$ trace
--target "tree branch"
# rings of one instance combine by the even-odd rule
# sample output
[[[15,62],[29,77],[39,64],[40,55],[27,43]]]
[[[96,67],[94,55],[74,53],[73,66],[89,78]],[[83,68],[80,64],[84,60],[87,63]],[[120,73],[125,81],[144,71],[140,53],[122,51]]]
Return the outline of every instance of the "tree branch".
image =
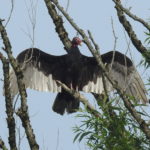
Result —
[[[141,18],[131,13],[129,9],[124,8],[121,3],[116,1],[117,0],[113,0],[113,1],[116,5],[118,7],[125,13],[127,14],[125,15],[127,15],[133,19],[134,20],[139,22],[146,28],[148,28],[146,29],[150,31],[150,25]]]
[[[10,87],[9,72],[9,63],[7,59],[1,54],[3,53],[0,53],[0,58],[3,64],[4,80],[5,97],[6,106],[7,122],[9,133],[9,139],[8,137],[9,144],[11,149],[16,150],[17,150],[16,141],[15,123],[15,120],[13,114],[14,116],[14,111],[12,101],[10,92],[10,88],[8,87]]]
[[[116,35],[114,27],[113,18],[111,16],[111,19],[112,31],[114,39],[114,45],[113,49],[115,52],[116,49],[118,37]],[[114,61],[113,59],[112,62]]]
[[[97,43],[95,42],[91,32],[88,30],[89,37],[91,40],[96,50],[99,52],[100,49]]]
[[[81,102],[87,107],[88,111],[89,111],[97,117],[101,117],[99,112],[97,112],[97,111],[88,101],[83,95],[76,91],[67,87],[67,86],[59,81],[56,82],[61,85],[62,88],[70,94],[76,99],[77,99]]]
[[[63,25],[63,21],[61,16],[57,14],[55,7],[50,0],[44,0],[48,10],[49,14],[51,17],[53,21],[53,24],[54,22],[56,28],[55,29],[58,34],[59,37],[65,47],[65,49],[68,51],[66,52],[70,52],[67,50],[69,50],[71,46],[71,42],[69,38],[68,39],[68,34]]]
[[[134,118],[138,123],[140,125],[141,129],[145,134],[148,139],[150,139],[150,130],[147,124],[146,123],[136,111],[132,105],[129,98],[128,98],[117,84],[116,82],[112,80],[111,76],[110,76],[105,68],[105,66],[102,62],[101,58],[98,51],[95,50],[92,46],[88,38],[82,29],[79,28],[75,23],[71,17],[70,19],[70,17],[58,3],[58,1],[54,0],[53,1],[53,2],[58,9],[59,9],[69,22],[74,28],[74,29],[78,31],[78,32],[82,37],[87,46],[95,58],[97,62],[99,67],[102,69],[104,76],[108,77],[107,78],[114,88],[115,89],[116,89],[118,93],[123,100],[125,107],[127,108]],[[141,53],[146,51],[145,47],[143,47],[139,41],[139,40],[137,41],[137,40],[135,35],[133,31],[132,35],[133,37],[131,38],[136,39],[136,41],[132,40],[137,44],[139,44],[136,46],[140,46],[140,49]],[[49,3],[51,3],[50,1]]]
[[[10,19],[11,19],[14,8],[14,0],[11,0],[11,8],[9,16],[5,25],[5,29],[6,27],[10,21]]]
[[[11,46],[8,36],[7,38],[7,33],[2,23],[2,21],[0,18],[0,31],[3,41],[5,47],[4,50],[7,54],[11,65],[12,65],[13,68],[17,78],[17,81],[19,92],[21,96],[21,108],[19,110],[20,114],[19,112],[18,114],[22,122],[22,124],[25,130],[30,147],[33,150],[37,150],[39,149],[39,145],[37,143],[35,139],[35,135],[34,135],[32,127],[30,123],[30,120],[28,114],[28,107],[26,101],[27,94],[26,93],[25,86],[22,80],[23,76],[22,72],[20,68],[12,54],[11,47]]]
[[[116,8],[118,16],[120,22],[123,26],[128,34],[128,35],[131,40],[133,44],[136,48],[141,54],[145,54],[147,51],[147,49],[143,46],[141,41],[137,38],[137,36],[134,31],[131,24],[130,23],[126,18],[123,12],[120,8],[119,5],[121,3],[116,0],[112,0],[116,3],[115,9]]]

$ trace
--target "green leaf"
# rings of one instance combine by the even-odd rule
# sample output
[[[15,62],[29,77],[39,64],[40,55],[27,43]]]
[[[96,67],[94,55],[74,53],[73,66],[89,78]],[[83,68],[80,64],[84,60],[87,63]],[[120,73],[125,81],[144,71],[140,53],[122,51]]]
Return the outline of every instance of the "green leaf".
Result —
[[[90,131],[89,132],[85,132],[80,136],[79,141],[80,143],[82,139],[89,134],[93,132]]]
[[[74,138],[73,142],[75,142],[79,136],[80,136],[81,132],[77,134],[76,135]]]

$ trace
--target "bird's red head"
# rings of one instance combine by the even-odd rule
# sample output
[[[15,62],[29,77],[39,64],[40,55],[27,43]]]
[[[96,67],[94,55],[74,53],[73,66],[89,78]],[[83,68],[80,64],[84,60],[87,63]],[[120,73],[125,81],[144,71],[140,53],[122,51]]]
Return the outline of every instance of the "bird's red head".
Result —
[[[77,47],[75,46],[81,45],[82,41],[79,37],[74,37],[72,40],[72,47]]]

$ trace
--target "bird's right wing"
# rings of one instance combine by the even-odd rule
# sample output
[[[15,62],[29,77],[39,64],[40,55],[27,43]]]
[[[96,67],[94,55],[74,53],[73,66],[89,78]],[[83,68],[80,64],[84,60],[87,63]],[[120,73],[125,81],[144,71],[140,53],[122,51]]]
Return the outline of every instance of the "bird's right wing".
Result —
[[[61,90],[60,84],[59,86],[56,81],[57,80],[64,82],[66,77],[67,77],[67,55],[57,56],[50,55],[40,50],[35,48],[30,48],[32,49],[28,49],[22,52],[18,55],[17,60],[22,70],[23,74],[23,81],[25,85],[26,88],[30,87],[29,88],[41,91],[60,92]],[[18,92],[18,88],[16,76],[13,70],[13,68],[10,73],[10,80],[11,82],[10,87],[12,95],[15,96]]]

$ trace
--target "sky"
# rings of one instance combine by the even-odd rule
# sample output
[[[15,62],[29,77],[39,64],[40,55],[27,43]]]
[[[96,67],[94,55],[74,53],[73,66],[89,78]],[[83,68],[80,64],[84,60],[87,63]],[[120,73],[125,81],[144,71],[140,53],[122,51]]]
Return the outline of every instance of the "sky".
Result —
[[[53,112],[51,108],[56,95],[56,93],[37,92],[37,91],[27,89],[28,99],[29,113],[36,138],[41,150],[74,150],[87,149],[84,141],[80,143],[77,142],[73,143],[73,139],[75,135],[72,129],[75,125],[80,125],[81,121],[80,119],[76,117],[77,113],[70,115],[66,114],[62,116]],[[140,54],[135,50],[134,46],[130,45],[131,57],[128,51],[128,44],[129,40],[122,26],[119,22],[117,16],[116,11],[114,7],[114,3],[110,0],[70,0],[69,6],[67,11],[76,23],[81,28],[86,32],[90,30],[95,40],[98,44],[100,48],[100,52],[103,53],[113,50],[114,44],[114,39],[112,29],[112,24],[111,20],[113,20],[113,24],[116,35],[118,37],[116,49],[130,56],[136,65],[139,63],[142,58]],[[55,28],[49,15],[47,9],[45,5],[44,0],[33,0],[36,8],[36,15],[32,17],[36,19],[36,23],[34,35],[34,44],[29,37],[32,36],[32,28],[30,16],[32,19],[31,2],[32,0],[14,0],[13,11],[9,22],[6,27],[7,32],[9,38],[11,42],[13,54],[15,57],[23,50],[33,46],[38,48],[48,53],[55,55],[61,55],[66,53],[60,40],[56,32],[55,33]],[[122,0],[122,2],[126,8],[131,8],[131,11],[140,17],[148,21],[150,12],[149,5],[150,4],[149,0],[144,0],[140,1],[134,0]],[[0,94],[0,137],[5,141],[7,141],[8,132],[7,130],[5,108],[4,98],[2,94]],[[10,14],[11,9],[11,5],[10,0],[0,0],[0,19],[4,19],[7,20]],[[144,33],[147,30],[141,25],[131,19],[128,19],[131,21],[134,28],[140,40],[144,43],[146,37]],[[17,131],[17,135],[20,132],[22,138],[21,143],[23,145],[21,149],[26,150],[28,146],[24,133],[22,129],[20,121],[18,117],[16,117]],[[76,32],[68,23],[63,16],[65,26],[69,34],[69,38],[71,39],[76,36]],[[83,44],[80,48],[83,55],[91,56],[91,54],[86,46]],[[145,81],[148,73],[146,72],[143,74],[142,68],[137,68]],[[67,7],[67,0],[59,0],[62,6],[65,8]],[[94,98],[89,94],[84,95],[94,104]],[[3,79],[2,69],[2,65],[0,63],[0,78]],[[3,82],[0,80],[0,93],[2,93]],[[1,40],[0,42],[0,47],[3,47]],[[59,12],[60,16],[62,14]]]

